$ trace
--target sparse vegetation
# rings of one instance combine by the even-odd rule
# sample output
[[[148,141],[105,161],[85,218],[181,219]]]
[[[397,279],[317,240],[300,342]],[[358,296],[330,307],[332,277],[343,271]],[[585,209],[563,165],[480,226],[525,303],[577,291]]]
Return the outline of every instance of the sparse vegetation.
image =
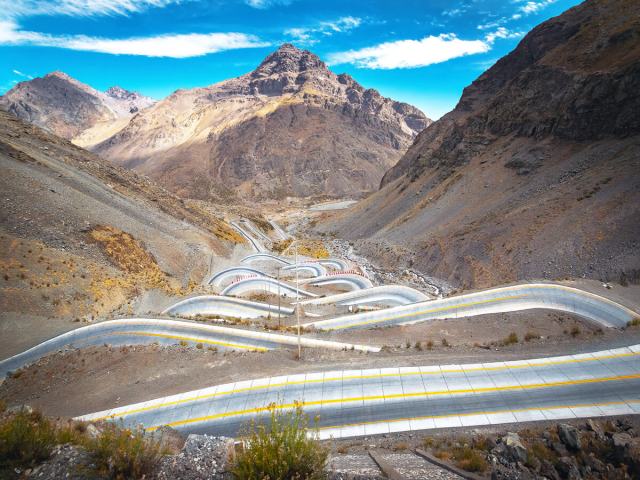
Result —
[[[519,338],[515,332],[511,332],[508,336],[504,338],[501,342],[503,346],[507,346],[509,345],[516,344],[519,342]]]
[[[324,467],[329,452],[312,436],[308,436],[309,420],[300,407],[289,413],[281,413],[272,407],[269,424],[250,423],[246,432],[246,448],[238,456],[234,465],[233,472],[238,480],[268,479],[273,480],[314,480],[324,478]]]
[[[86,450],[90,455],[95,472],[109,479],[129,479],[149,477],[161,456],[160,446],[146,438],[141,430],[133,431],[119,428],[112,424],[103,425],[99,434],[93,438],[86,434],[86,425],[82,422],[54,422],[37,411],[23,409],[14,413],[4,413],[0,421],[0,478],[5,478],[5,474],[17,468],[30,468],[48,459],[54,446],[61,444],[73,444]]]
[[[575,338],[576,337],[581,334],[581,329],[576,325],[575,325],[571,328],[570,333],[570,335]]]
[[[161,450],[159,444],[146,438],[143,430],[136,430],[122,429],[112,424],[108,424],[103,427],[101,434],[94,438],[86,438],[82,443],[91,454],[96,464],[96,468],[99,473],[105,474],[111,479],[132,479],[148,477],[153,471],[161,456]]]
[[[447,339],[446,338],[442,338],[441,343],[443,347],[449,347],[450,345]]]
[[[530,331],[528,331],[525,335],[524,339],[527,343],[528,342],[532,340],[540,338],[540,337],[537,333]]]

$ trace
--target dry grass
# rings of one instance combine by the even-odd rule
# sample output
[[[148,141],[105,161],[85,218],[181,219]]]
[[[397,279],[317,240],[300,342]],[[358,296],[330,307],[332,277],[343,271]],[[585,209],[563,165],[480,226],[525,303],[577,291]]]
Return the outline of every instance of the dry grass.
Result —
[[[296,242],[297,246],[298,254],[301,255],[319,259],[328,258],[330,255],[323,242],[320,240],[303,239]],[[293,250],[290,244],[287,249],[281,253],[290,255],[293,254]]]

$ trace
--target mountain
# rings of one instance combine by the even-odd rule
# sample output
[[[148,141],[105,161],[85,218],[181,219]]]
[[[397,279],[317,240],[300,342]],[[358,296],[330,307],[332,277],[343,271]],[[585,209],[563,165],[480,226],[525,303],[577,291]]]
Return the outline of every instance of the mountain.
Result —
[[[163,295],[183,295],[202,279],[220,256],[228,256],[241,238],[214,212],[210,214],[196,204],[182,200],[151,181],[131,171],[113,165],[61,138],[0,111],[0,189],[2,193],[2,208],[0,212],[0,332],[0,351],[3,357],[16,353],[56,334],[79,326],[78,322],[118,315],[130,315],[137,298],[151,292],[158,301]]]
[[[579,277],[614,280],[635,275],[640,267],[640,42],[640,3],[632,0],[589,0],[534,28],[509,55],[503,58],[465,89],[456,108],[422,132],[399,162],[384,175],[380,190],[350,210],[325,221],[320,228],[357,241],[361,250],[376,256],[382,262],[410,265],[463,287],[483,287],[521,279]]]
[[[155,101],[138,93],[130,92],[119,87],[112,87],[105,92],[98,91],[61,72],[54,72],[42,77],[20,83],[0,98],[0,108],[11,113],[20,119],[30,122],[66,139],[71,139],[97,126],[120,124],[120,129],[133,114],[152,105]]]
[[[239,196],[252,199],[310,195],[353,196],[377,187],[384,172],[399,159],[418,133],[430,123],[429,119],[415,107],[382,97],[377,91],[363,88],[347,74],[335,75],[316,55],[285,43],[261,63],[256,70],[242,76],[203,88],[176,91],[172,95],[134,116],[126,126],[109,138],[94,145],[82,144],[115,163],[142,172],[183,196],[203,199]]]

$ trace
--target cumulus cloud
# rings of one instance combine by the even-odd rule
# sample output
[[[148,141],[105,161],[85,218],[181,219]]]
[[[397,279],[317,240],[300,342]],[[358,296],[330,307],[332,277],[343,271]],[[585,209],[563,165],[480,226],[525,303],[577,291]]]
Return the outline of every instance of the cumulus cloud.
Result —
[[[0,45],[27,45],[62,48],[80,51],[87,51],[111,54],[134,55],[153,57],[185,58],[199,56],[233,49],[262,47],[270,45],[254,36],[241,33],[173,34],[143,37],[135,37],[123,39],[102,38],[83,35],[53,35],[21,30],[13,21],[0,21]]]
[[[489,44],[493,44],[496,39],[510,39],[519,38],[523,36],[525,32],[517,31],[511,31],[504,27],[499,27],[494,31],[486,34],[485,41]]]
[[[537,13],[555,2],[557,0],[543,0],[539,1],[528,1],[518,9],[526,15],[533,14]]]
[[[333,53],[328,56],[328,63],[333,65],[349,63],[363,68],[382,69],[410,68],[421,67],[443,62],[458,57],[475,54],[484,53],[490,50],[490,44],[482,40],[462,40],[452,33],[435,36],[429,36],[419,40],[402,40],[382,43],[374,46],[361,49]]]
[[[20,0],[9,2],[2,2],[2,11],[0,15],[7,17],[46,15],[88,16],[107,15],[126,15],[144,11],[150,8],[162,8],[172,4],[181,3],[182,0]]]
[[[323,21],[312,27],[298,27],[285,30],[284,34],[290,38],[302,44],[311,45],[318,43],[318,36],[331,36],[337,33],[343,33],[356,28],[362,24],[362,19],[357,17],[349,16],[345,16],[329,21]]]

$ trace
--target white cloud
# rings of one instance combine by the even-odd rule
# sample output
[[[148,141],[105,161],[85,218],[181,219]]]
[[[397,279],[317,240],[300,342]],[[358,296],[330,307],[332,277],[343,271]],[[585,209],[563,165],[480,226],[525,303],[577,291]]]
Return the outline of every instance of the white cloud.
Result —
[[[525,32],[517,31],[511,31],[504,27],[500,27],[493,32],[487,33],[485,37],[485,41],[489,44],[493,44],[496,39],[510,39],[519,38],[523,36]]]
[[[63,48],[73,50],[97,52],[111,54],[135,55],[153,57],[188,58],[233,49],[263,47],[270,44],[260,41],[256,36],[239,33],[173,34],[144,37],[136,37],[124,39],[101,38],[82,35],[51,35],[43,33],[20,30],[13,21],[0,21],[0,45],[26,45]]]
[[[0,2],[2,6],[1,16],[8,18],[23,16],[48,15],[86,16],[109,15],[126,15],[144,11],[150,8],[162,8],[171,4],[181,3],[182,0],[19,0]]]
[[[461,40],[454,34],[442,34],[438,36],[429,36],[419,40],[403,40],[382,43],[374,46],[361,49],[333,53],[328,56],[329,64],[341,64],[350,63],[359,67],[377,69],[389,69],[422,67],[442,62],[462,56],[488,52],[491,47],[487,42],[480,40]]]
[[[331,36],[337,33],[344,33],[356,28],[362,24],[362,19],[357,17],[349,16],[345,16],[331,21],[323,21],[312,27],[300,27],[287,29],[284,33],[285,35],[301,44],[312,45],[319,41],[315,36]]]
[[[292,0],[245,0],[245,3],[250,6],[257,9],[265,9],[269,8],[273,6],[285,6],[291,4]]]
[[[12,71],[14,74],[24,78],[31,79],[35,78],[34,77],[28,74],[26,74],[18,70],[14,69]]]
[[[526,15],[537,13],[555,2],[557,0],[543,0],[539,1],[528,1],[518,9]]]

